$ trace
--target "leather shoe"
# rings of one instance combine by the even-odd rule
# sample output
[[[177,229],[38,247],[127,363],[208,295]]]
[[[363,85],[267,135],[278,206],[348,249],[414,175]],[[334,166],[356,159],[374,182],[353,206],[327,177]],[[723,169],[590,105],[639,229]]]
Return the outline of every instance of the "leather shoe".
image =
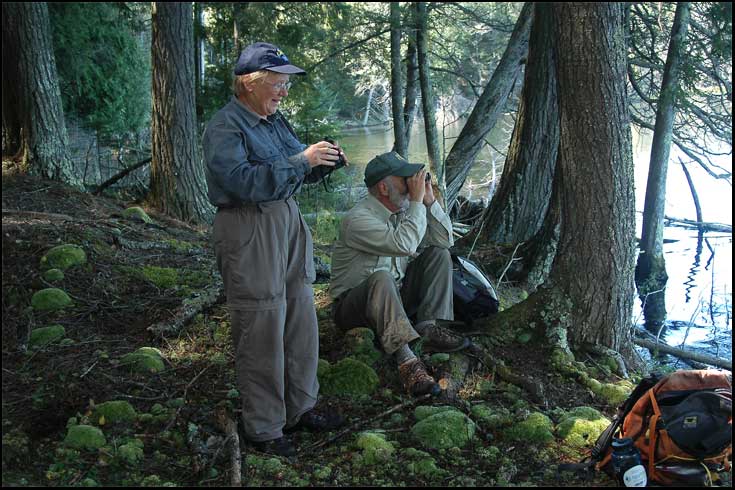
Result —
[[[302,415],[297,424],[283,431],[289,433],[297,430],[304,429],[320,432],[333,430],[343,425],[344,419],[340,414],[322,410],[318,411],[313,409]]]
[[[254,442],[252,443],[257,451],[284,457],[288,457],[295,456],[297,452],[295,446],[284,436],[276,439],[266,441]]]

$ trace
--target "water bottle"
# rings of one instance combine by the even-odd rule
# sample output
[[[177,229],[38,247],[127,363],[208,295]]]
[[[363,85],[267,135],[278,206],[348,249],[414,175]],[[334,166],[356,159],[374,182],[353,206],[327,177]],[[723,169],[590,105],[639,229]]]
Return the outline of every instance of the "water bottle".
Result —
[[[613,467],[620,483],[624,486],[629,487],[645,487],[647,484],[647,477],[646,472],[641,460],[640,453],[633,443],[632,438],[615,438],[612,444],[613,451],[612,456]]]

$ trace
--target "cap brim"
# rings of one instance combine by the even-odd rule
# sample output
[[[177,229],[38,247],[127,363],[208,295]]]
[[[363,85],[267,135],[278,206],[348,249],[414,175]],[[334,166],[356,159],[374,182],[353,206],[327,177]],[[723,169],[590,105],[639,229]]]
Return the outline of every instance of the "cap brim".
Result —
[[[265,68],[265,70],[272,71],[277,73],[288,74],[305,74],[306,72],[302,69],[293,65],[287,65],[277,66]]]
[[[420,171],[425,165],[417,163],[409,163],[398,169],[389,174],[401,177],[410,177],[414,175]]]

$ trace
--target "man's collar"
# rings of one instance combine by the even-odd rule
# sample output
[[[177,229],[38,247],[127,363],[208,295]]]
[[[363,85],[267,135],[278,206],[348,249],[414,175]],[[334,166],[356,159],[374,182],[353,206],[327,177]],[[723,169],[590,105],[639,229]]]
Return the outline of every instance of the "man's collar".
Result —
[[[386,222],[388,222],[392,215],[401,213],[401,212],[393,213],[374,196],[368,193],[366,200],[366,205],[371,209],[381,218]]]
[[[232,99],[237,106],[242,109],[245,118],[248,124],[252,127],[254,127],[261,122],[273,123],[282,116],[279,110],[274,114],[267,117],[264,117],[254,112],[235,96],[233,94]]]

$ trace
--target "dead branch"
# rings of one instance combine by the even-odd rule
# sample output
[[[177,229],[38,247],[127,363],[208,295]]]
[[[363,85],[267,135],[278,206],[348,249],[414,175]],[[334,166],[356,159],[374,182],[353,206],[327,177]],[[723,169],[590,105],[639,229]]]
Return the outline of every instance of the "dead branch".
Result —
[[[675,356],[687,360],[693,360],[732,371],[732,362],[725,359],[718,358],[704,354],[700,354],[676,348],[663,344],[640,338],[636,338],[632,341],[637,345],[644,347],[653,351],[657,351]]]
[[[238,432],[236,423],[229,417],[225,408],[221,406],[216,408],[215,416],[219,427],[227,436],[224,445],[229,442],[230,446],[230,459],[232,470],[230,486],[237,487],[242,486],[242,476],[241,465],[242,457]]]
[[[173,319],[157,323],[148,327],[147,330],[160,337],[170,334],[176,334],[190,321],[198,314],[221,301],[224,297],[224,288],[221,280],[217,279],[215,283],[200,291],[200,295],[195,298],[186,300],[178,310],[174,314]]]

